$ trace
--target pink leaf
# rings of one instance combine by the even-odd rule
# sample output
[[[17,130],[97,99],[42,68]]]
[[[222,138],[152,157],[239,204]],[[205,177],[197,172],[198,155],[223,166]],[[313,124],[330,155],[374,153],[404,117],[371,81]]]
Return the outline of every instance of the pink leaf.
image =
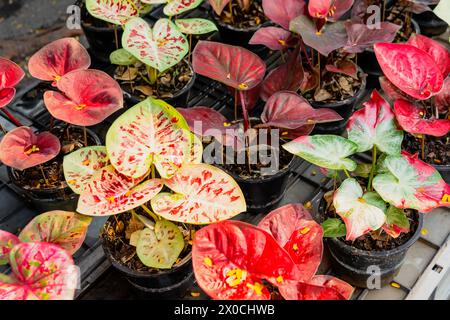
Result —
[[[354,1],[352,0],[342,0],[338,1],[330,0],[310,0],[308,6],[308,11],[310,16],[314,18],[323,19],[332,21],[336,21],[349,10],[352,6]]]
[[[283,27],[283,28],[288,30],[289,28],[290,21],[299,16],[304,14],[305,8],[305,0],[281,0],[277,1],[269,0],[263,0],[262,3],[264,12],[267,17],[272,21]]]
[[[13,247],[21,242],[18,237],[13,234],[10,233],[2,230],[0,230],[0,265],[3,265],[8,263],[9,259],[9,254],[11,250]]]
[[[207,77],[239,90],[250,90],[259,84],[263,79],[266,69],[265,63],[255,54],[248,50],[241,47],[233,46],[214,42],[204,41],[200,41],[197,45],[193,52],[193,68],[196,73]]]
[[[402,99],[410,101],[414,101],[414,98],[411,97],[402,91],[389,81],[386,77],[383,76],[379,78],[381,88],[386,96],[388,97],[391,102],[394,102],[399,99]]]
[[[12,101],[15,95],[16,90],[13,88],[24,78],[25,74],[22,69],[18,65],[11,61],[7,59],[0,57],[0,108],[4,107]]]
[[[85,48],[76,40],[72,38],[64,38],[55,41],[45,46],[33,55],[30,59],[28,65],[29,72],[32,76],[41,80],[58,82],[63,76],[72,71],[77,70],[87,70],[92,62]]]
[[[443,77],[441,71],[429,54],[413,46],[406,44],[376,43],[374,47],[378,61],[386,77],[396,86],[409,95],[420,100],[425,100],[437,94],[441,91],[443,84]]]
[[[435,96],[435,104],[439,111],[444,113],[450,110],[450,77],[447,77],[444,82],[444,84],[443,88],[441,92]]]
[[[50,113],[56,118],[75,125],[86,126],[90,126],[95,125],[101,122],[116,111],[123,107],[123,93],[118,83],[104,72],[96,70],[79,70],[68,73],[57,82],[57,87],[62,93],[51,91],[45,92],[44,97],[45,104]]]
[[[231,0],[209,0],[209,3],[213,9],[216,14],[220,16],[223,10],[228,4]]]
[[[397,33],[402,27],[394,23],[384,22],[380,22],[380,28],[369,28],[366,24],[347,21],[345,24],[348,36],[348,41],[344,49],[346,52],[353,53],[361,53],[366,49],[372,47],[375,43],[382,42],[392,42],[394,39]]]
[[[426,111],[425,109],[405,100],[400,99],[395,102],[394,107],[394,112],[401,127],[406,131],[413,134],[422,134],[440,137],[446,135],[450,130],[450,119],[434,119],[436,118],[425,119]]]
[[[61,146],[58,138],[49,132],[45,132],[35,135],[30,127],[20,127],[12,130],[6,134],[0,144],[0,160],[6,165],[19,170],[24,170],[44,163],[54,158],[59,154]]]
[[[358,79],[358,69],[356,64],[351,61],[347,60],[336,61],[337,66],[333,65],[330,64],[326,65],[326,70],[333,73],[337,73],[344,74],[350,76],[355,79]]]
[[[291,32],[290,32],[278,27],[264,27],[256,31],[251,39],[250,38],[249,44],[256,45],[263,45],[267,47],[272,50],[283,50],[289,47],[289,39],[291,36]]]
[[[394,238],[398,238],[402,233],[405,233],[410,232],[410,228],[402,228],[396,225],[392,225],[384,224],[382,228],[387,234]]]

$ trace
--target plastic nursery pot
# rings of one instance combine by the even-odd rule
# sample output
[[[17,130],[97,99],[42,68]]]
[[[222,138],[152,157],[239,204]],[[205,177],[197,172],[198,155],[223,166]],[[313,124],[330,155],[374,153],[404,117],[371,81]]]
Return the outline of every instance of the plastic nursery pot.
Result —
[[[194,284],[194,277],[192,265],[192,257],[190,252],[184,259],[171,269],[164,270],[162,269],[152,269],[152,272],[145,272],[133,270],[123,264],[114,257],[109,246],[107,245],[107,241],[104,236],[105,232],[104,227],[100,237],[102,241],[102,246],[106,256],[114,268],[124,275],[138,296],[143,299],[158,299],[177,300],[183,298],[188,290]],[[112,215],[107,221],[111,223],[115,219]]]
[[[433,165],[439,172],[446,183],[450,184],[450,165],[434,165],[433,163]]]
[[[337,112],[344,120],[328,123],[320,124],[316,124],[314,130],[312,134],[330,134],[339,135],[343,133],[346,127],[348,121],[350,117],[353,113],[356,106],[365,93],[366,87],[366,79],[363,75],[361,78],[361,85],[359,89],[354,96],[342,101],[335,102],[331,103],[310,101],[310,104],[315,108],[329,108]],[[359,74],[362,74],[361,70]]]
[[[14,189],[20,194],[21,194],[27,203],[40,212],[46,212],[55,210],[76,211],[79,196],[72,191],[65,181],[62,181],[62,186],[58,188],[44,189],[31,189],[24,186],[19,183],[18,178],[17,171],[7,166],[7,172]],[[87,136],[89,141],[93,142],[94,145],[102,145],[102,142],[98,136],[92,131],[87,129]],[[70,130],[83,132],[83,128],[75,126],[70,126]],[[63,157],[60,153],[56,159],[56,161],[61,162],[63,161]]]
[[[194,85],[196,80],[196,73],[192,70],[192,65],[185,60],[186,64],[187,62],[192,73],[192,76],[189,82],[180,90],[174,93],[173,92],[173,97],[168,98],[164,98],[156,97],[163,100],[169,104],[175,107],[186,107],[190,98],[190,92]],[[126,90],[124,90],[124,96],[128,104],[132,106],[144,100],[145,99],[138,96],[132,94]]]
[[[359,249],[349,245],[338,238],[325,238],[325,243],[328,247],[330,252],[330,259],[335,273],[341,278],[354,286],[362,288],[367,288],[369,283],[372,283],[371,279],[374,279],[374,272],[380,271],[380,284],[383,286],[390,284],[399,271],[404,262],[407,251],[419,238],[423,223],[423,216],[414,210],[414,220],[417,224],[417,227],[409,240],[403,244],[391,250],[379,251],[368,251]],[[318,214],[321,221],[324,221],[325,211],[325,200],[321,198],[318,209]]]
[[[413,14],[413,18],[418,24],[420,28],[421,34],[425,36],[430,37],[438,36],[446,32],[448,26],[447,23],[435,15],[433,11],[427,11],[420,14]]]

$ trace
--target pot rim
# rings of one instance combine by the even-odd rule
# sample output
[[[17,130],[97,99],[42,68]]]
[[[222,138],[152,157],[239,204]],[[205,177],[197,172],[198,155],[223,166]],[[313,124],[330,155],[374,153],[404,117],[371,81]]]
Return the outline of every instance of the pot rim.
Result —
[[[235,27],[224,22],[220,20],[220,17],[216,14],[212,8],[210,10],[210,15],[215,21],[218,25],[229,30],[237,32],[248,33],[255,32],[261,28],[263,27],[267,27],[268,26],[273,24],[268,20],[261,24],[257,26],[245,28],[241,28]]]

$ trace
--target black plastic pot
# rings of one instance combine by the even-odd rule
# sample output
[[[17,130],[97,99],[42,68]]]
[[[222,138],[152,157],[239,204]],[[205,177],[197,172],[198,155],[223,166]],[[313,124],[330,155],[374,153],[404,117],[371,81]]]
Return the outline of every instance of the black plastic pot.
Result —
[[[162,269],[154,269],[153,272],[141,272],[130,269],[124,265],[113,256],[103,236],[101,235],[103,249],[107,258],[111,263],[113,267],[123,274],[141,299],[180,299],[184,297],[187,290],[193,285],[194,281],[191,254],[187,256],[176,266],[171,269],[164,270]],[[109,217],[110,220],[115,218]]]
[[[64,187],[52,189],[35,189],[29,190],[24,188],[18,184],[14,169],[7,167],[7,173],[12,184],[19,194],[21,194],[27,203],[40,212],[44,212],[56,210],[72,211],[76,211],[79,196],[72,191],[64,181]],[[95,141],[95,145],[102,145],[100,138],[92,131],[86,128],[87,133],[91,140]],[[82,130],[80,127],[71,127],[71,130],[76,130],[75,128]],[[63,161],[63,157],[60,154],[60,161]]]
[[[448,24],[437,16],[435,15],[433,11],[427,11],[420,14],[413,14],[413,18],[418,24],[420,28],[422,34],[428,37],[438,36],[446,32]]]
[[[360,90],[352,97],[342,101],[330,103],[310,101],[310,104],[315,108],[328,108],[333,110],[337,112],[344,120],[329,123],[319,124],[316,125],[312,134],[330,134],[339,135],[343,133],[346,127],[348,121],[350,117],[353,113],[358,103],[365,93],[366,87],[366,78],[362,77]]]
[[[433,165],[439,172],[446,183],[450,184],[450,166],[448,165]]]
[[[374,278],[373,267],[378,267],[380,272],[380,282],[381,286],[388,285],[398,273],[404,262],[407,251],[419,238],[423,223],[423,216],[416,211],[414,218],[417,223],[417,227],[412,236],[406,243],[392,250],[380,251],[369,251],[358,249],[347,244],[338,238],[326,238],[325,242],[329,249],[330,253],[330,259],[335,273],[342,279],[355,286],[363,288],[367,288],[369,281]],[[318,208],[318,213],[320,220],[324,221],[324,214],[325,202],[322,198]]]

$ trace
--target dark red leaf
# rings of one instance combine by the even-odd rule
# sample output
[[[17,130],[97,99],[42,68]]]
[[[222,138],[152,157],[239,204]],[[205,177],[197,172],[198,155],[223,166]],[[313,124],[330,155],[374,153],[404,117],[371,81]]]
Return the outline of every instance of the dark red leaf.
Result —
[[[339,60],[335,62],[336,66],[331,64],[326,65],[326,70],[332,73],[337,73],[344,74],[350,76],[355,79],[358,79],[358,68],[356,64],[349,60]]]
[[[351,53],[358,53],[362,52],[366,49],[372,47],[375,43],[382,42],[392,42],[394,39],[397,33],[401,28],[399,25],[387,22],[380,22],[380,29],[376,28],[372,29],[367,26],[367,24],[359,23],[355,23],[348,20],[345,24],[348,36],[348,40],[346,45],[344,48],[345,51]]]
[[[289,28],[290,21],[299,16],[304,14],[305,8],[305,0],[280,0],[276,1],[270,0],[263,0],[262,4],[265,15],[272,21],[276,23],[286,29],[290,29]]]
[[[222,136],[227,128],[225,125],[228,121],[222,114],[215,110],[211,108],[207,107],[198,106],[191,108],[176,108],[181,114],[187,122],[192,132],[200,136],[213,136],[220,140]]]
[[[439,94],[435,96],[435,104],[441,113],[442,112],[450,111],[450,77],[447,77],[445,81],[444,80],[444,85],[442,90]]]
[[[277,27],[264,27],[266,28],[261,28],[255,32],[252,38],[250,39],[249,44],[254,45],[263,45],[267,47],[272,50],[283,50],[289,47],[289,39],[291,36],[291,32],[287,31],[284,29]]]
[[[410,101],[414,101],[414,99],[402,91],[393,84],[384,76],[379,78],[380,84],[381,87],[384,93],[389,99],[392,103],[399,99],[402,99]]]
[[[12,101],[15,95],[16,91],[14,87],[22,80],[25,75],[22,69],[18,65],[11,61],[7,59],[0,57],[0,108],[4,107]]]

